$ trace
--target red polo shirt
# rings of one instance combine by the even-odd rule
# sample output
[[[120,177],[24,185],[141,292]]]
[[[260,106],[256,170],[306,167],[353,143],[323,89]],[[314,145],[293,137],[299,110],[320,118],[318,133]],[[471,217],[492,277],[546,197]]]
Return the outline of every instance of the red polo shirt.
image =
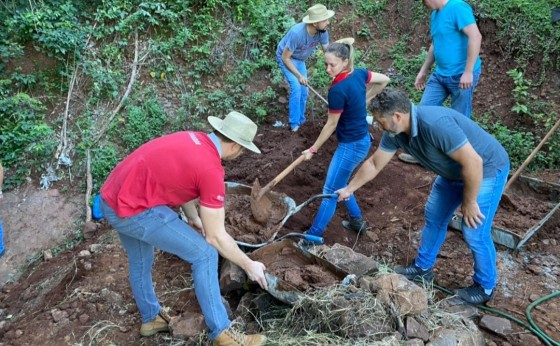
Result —
[[[114,168],[101,189],[101,195],[104,200],[116,213],[120,217],[128,217],[136,215],[149,208],[161,205],[176,207],[199,197],[201,205],[210,208],[222,208],[224,204],[225,189],[224,180],[224,172],[218,150],[206,133],[186,131],[171,134],[157,138],[144,144],[133,152]]]

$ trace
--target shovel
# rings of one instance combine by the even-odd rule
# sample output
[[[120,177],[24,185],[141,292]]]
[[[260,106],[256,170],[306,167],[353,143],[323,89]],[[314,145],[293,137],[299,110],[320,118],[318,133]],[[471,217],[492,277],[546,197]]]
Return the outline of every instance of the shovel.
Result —
[[[503,195],[502,196],[502,201],[507,205],[515,207],[517,210],[515,203],[511,199],[506,193],[510,187],[516,180],[524,169],[525,169],[535,156],[538,152],[550,138],[560,126],[560,119],[558,119],[554,125],[545,136],[537,146],[530,154],[518,169],[514,173],[511,177],[507,182],[505,186]]]
[[[271,210],[273,206],[273,202],[267,193],[290,172],[302,162],[305,160],[305,155],[302,155],[294,161],[271,181],[261,189],[258,179],[256,179],[251,189],[251,210],[254,217],[259,223],[265,223],[270,218]]]

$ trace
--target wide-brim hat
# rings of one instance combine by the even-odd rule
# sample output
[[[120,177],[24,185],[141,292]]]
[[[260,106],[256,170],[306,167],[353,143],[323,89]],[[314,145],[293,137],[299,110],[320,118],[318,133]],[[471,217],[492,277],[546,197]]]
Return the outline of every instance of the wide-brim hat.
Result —
[[[345,37],[347,38],[342,38],[335,41],[336,43],[340,43],[350,45],[350,46],[354,44],[355,40],[353,37]]]
[[[253,142],[255,136],[257,132],[257,126],[253,121],[243,114],[235,111],[230,111],[223,120],[214,116],[208,116],[208,121],[214,129],[235,142],[250,150],[257,153],[261,153],[257,146]]]
[[[323,21],[330,18],[334,16],[335,12],[331,10],[328,10],[325,5],[320,4],[316,4],[308,9],[302,21],[305,23],[314,23]]]

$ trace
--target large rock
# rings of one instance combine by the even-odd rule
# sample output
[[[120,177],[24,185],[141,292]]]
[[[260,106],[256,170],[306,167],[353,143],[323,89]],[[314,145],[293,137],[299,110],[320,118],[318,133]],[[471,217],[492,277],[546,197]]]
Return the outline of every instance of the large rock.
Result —
[[[232,291],[237,290],[242,288],[247,279],[246,273],[241,268],[230,261],[225,258],[221,267],[220,276],[219,281],[222,294],[226,294]]]
[[[456,346],[484,346],[486,345],[484,337],[473,321],[466,319],[462,319],[463,325],[461,328],[450,329],[442,328],[436,331],[430,341],[426,346],[447,346],[451,345]]]
[[[497,334],[504,337],[510,335],[512,332],[512,327],[511,322],[507,319],[489,315],[484,315],[481,319],[479,325],[481,327]]]
[[[336,265],[350,274],[360,275],[373,274],[378,271],[378,262],[371,258],[354,251],[350,248],[339,244],[336,244],[325,250],[323,256],[326,260]]]
[[[379,275],[373,278],[369,277],[362,278],[359,283],[361,287],[369,289],[371,292],[376,293],[378,298],[385,304],[389,306],[394,305],[400,315],[416,315],[426,311],[428,307],[428,298],[426,292],[418,286],[405,278],[401,275],[392,273],[388,274]]]
[[[206,328],[203,315],[196,313],[189,313],[189,316],[181,316],[172,318],[169,324],[171,335],[176,338],[187,339],[195,337],[201,334]]]

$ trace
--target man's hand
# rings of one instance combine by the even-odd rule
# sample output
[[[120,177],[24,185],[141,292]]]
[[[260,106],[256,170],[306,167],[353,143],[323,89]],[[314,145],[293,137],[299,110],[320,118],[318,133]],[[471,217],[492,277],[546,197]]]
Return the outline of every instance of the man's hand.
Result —
[[[267,269],[263,263],[256,261],[250,261],[245,269],[246,272],[250,280],[257,282],[260,286],[262,288],[266,290],[268,289],[268,286],[264,272]]]
[[[202,222],[200,218],[201,217],[196,216],[196,217],[188,219],[188,224],[193,228],[199,232],[205,237],[206,236]]]
[[[303,76],[300,75],[298,79],[300,83],[301,84],[307,86],[308,84],[308,83],[307,79]]]
[[[425,84],[427,76],[427,73],[423,71],[425,70],[419,70],[421,71],[417,74],[414,85],[417,90],[422,90],[425,88]]]
[[[460,88],[465,89],[471,88],[473,84],[473,78],[474,80],[473,73],[471,72],[464,72],[461,77],[460,79],[460,83],[459,84]]]
[[[486,217],[481,213],[477,202],[469,203],[464,202],[461,207],[461,211],[463,215],[463,220],[469,228],[476,228],[482,224],[482,220]]]
[[[348,191],[347,187],[345,187],[334,192],[339,195],[338,200],[339,202],[342,201],[348,200],[352,193]]]

